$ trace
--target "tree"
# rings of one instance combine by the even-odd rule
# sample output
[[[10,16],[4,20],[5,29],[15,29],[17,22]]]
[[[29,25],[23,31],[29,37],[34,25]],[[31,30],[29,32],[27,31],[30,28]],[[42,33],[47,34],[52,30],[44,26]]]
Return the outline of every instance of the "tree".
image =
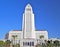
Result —
[[[55,40],[54,43],[55,46],[58,47],[59,45],[59,41],[57,40]]]
[[[41,47],[41,45],[39,44],[37,44],[36,47]]]
[[[44,39],[44,35],[42,35],[40,36],[41,42],[41,47],[42,47],[42,46]]]
[[[0,41],[0,47],[4,47],[5,46],[5,42],[1,40]]]
[[[15,47],[15,40],[17,36],[18,35],[12,35],[13,39],[14,42],[13,47]]]
[[[45,43],[45,46],[47,47],[48,46],[47,43],[49,41],[45,40],[44,39]]]
[[[20,47],[20,44],[16,44],[16,47]]]
[[[47,47],[45,43],[43,43],[42,47]]]
[[[12,35],[12,36],[14,40],[17,36],[18,35]]]
[[[42,35],[41,34],[40,39],[43,39],[44,37],[44,35]]]
[[[5,42],[7,47],[10,46],[11,42],[10,40],[6,40]]]
[[[54,47],[53,41],[51,40],[49,41],[47,41],[47,46],[52,47]]]

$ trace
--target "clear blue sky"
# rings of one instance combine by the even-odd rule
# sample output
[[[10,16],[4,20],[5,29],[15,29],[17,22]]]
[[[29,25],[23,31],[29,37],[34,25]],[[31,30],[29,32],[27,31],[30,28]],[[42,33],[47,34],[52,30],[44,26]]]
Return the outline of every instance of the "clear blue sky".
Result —
[[[22,18],[25,7],[29,2],[33,8],[33,9],[35,16],[35,22],[36,30],[47,30],[49,35],[49,38],[53,37],[53,38],[57,37],[55,38],[60,38],[60,0],[0,0],[0,39],[4,39],[6,33],[10,31],[11,30],[22,30]]]

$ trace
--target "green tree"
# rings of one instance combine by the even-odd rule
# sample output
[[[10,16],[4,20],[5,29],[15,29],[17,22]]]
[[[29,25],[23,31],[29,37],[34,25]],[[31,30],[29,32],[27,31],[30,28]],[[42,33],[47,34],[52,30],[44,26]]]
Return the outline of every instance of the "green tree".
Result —
[[[43,39],[44,37],[44,35],[42,35],[41,34],[40,39]]]
[[[37,44],[36,47],[41,47],[41,45],[39,44]]]
[[[20,47],[20,44],[16,44],[16,47]]]
[[[54,47],[54,45],[52,40],[51,40],[47,42],[48,47]]]
[[[15,41],[16,37],[17,39],[17,35],[12,35],[13,40],[14,42],[13,47],[15,47],[15,43],[16,45]]]
[[[41,47],[44,45],[42,45],[44,40],[44,35],[40,35],[41,43]]]
[[[55,46],[58,47],[59,45],[59,41],[57,40],[55,40],[54,43]]]
[[[42,47],[47,47],[45,43],[43,43]]]
[[[0,47],[4,47],[5,46],[5,42],[1,40],[0,41]]]
[[[10,40],[6,40],[5,42],[7,47],[9,46],[10,47],[11,41]]]
[[[45,41],[44,45],[47,47],[48,45],[47,44],[47,40],[43,40]]]

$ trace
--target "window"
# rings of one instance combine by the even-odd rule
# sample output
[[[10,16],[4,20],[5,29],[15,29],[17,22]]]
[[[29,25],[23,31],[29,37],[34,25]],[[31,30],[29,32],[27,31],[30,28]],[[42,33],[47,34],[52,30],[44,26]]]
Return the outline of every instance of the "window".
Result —
[[[32,42],[32,46],[34,46],[34,42]]]
[[[23,46],[27,46],[27,42],[23,42]]]
[[[34,46],[34,42],[23,42],[23,46]]]
[[[31,43],[30,41],[30,45],[31,47]]]
[[[29,43],[28,41],[28,45],[29,47]]]

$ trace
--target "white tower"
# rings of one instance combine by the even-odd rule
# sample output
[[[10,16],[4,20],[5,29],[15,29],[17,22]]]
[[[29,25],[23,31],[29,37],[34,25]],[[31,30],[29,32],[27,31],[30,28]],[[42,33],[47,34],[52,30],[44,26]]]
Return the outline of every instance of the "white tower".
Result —
[[[30,4],[29,4],[25,7],[25,11],[23,15],[23,38],[35,38],[35,29],[34,18],[34,14],[32,10],[32,8]]]

